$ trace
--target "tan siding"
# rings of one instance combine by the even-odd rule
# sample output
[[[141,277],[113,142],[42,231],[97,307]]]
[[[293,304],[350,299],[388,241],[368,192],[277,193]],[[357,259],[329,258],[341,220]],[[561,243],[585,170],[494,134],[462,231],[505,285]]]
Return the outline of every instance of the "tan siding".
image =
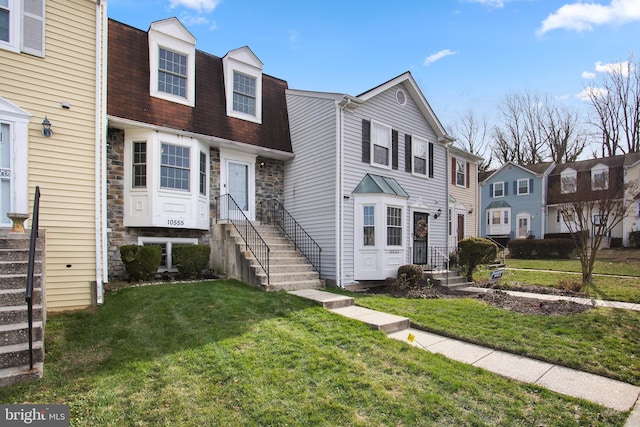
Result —
[[[41,188],[41,227],[46,229],[46,263],[47,310],[85,307],[91,304],[91,283],[96,277],[95,250],[95,99],[96,87],[95,20],[96,4],[89,0],[46,0],[46,27],[45,58],[13,53],[0,50],[0,62],[4,63],[0,71],[0,95],[33,114],[29,132],[29,191],[31,200],[36,184]],[[45,114],[52,123],[53,137],[44,139],[41,134],[41,123]],[[69,110],[61,108],[61,101],[67,101],[72,105]]]

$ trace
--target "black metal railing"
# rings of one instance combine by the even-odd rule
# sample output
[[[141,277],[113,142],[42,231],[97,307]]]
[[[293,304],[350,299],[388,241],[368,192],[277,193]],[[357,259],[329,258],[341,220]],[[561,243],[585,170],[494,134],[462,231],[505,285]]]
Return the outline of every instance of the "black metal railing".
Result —
[[[506,247],[496,240],[494,238],[487,236],[485,238],[491,241],[497,245],[498,249],[498,256],[501,260],[503,265],[504,264],[506,263]]]
[[[246,215],[229,193],[221,196],[216,197],[217,204],[216,223],[222,220],[227,220],[232,224],[245,243],[245,248],[250,251],[267,276],[267,284],[270,284],[269,265],[269,259],[270,249]]]
[[[260,203],[260,218],[263,223],[278,226],[288,238],[310,263],[315,271],[321,274],[321,260],[322,250],[320,246],[304,229],[284,207],[278,200],[274,200],[265,201]]]
[[[435,247],[429,246],[429,255],[428,264],[432,269],[437,270],[449,270],[449,266],[450,260],[448,253],[448,248],[444,247]]]
[[[33,360],[33,287],[35,264],[36,250],[38,234],[39,220],[39,209],[40,191],[38,186],[36,186],[34,198],[33,214],[32,218],[31,227],[28,267],[26,286],[25,297],[27,305],[28,315],[28,338],[29,360],[30,370],[32,370],[34,365]]]

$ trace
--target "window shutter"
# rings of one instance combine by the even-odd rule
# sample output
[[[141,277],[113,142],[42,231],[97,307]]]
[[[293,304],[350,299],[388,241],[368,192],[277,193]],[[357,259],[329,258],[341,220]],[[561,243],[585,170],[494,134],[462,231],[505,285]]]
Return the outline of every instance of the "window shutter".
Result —
[[[369,163],[371,162],[371,125],[370,121],[362,119],[362,162]]]
[[[470,188],[470,163],[468,162],[466,162],[466,188]]]
[[[412,139],[411,135],[405,134],[405,171],[411,173],[412,171]]]
[[[429,177],[432,178],[434,177],[434,144],[430,142],[429,144],[428,153],[428,169]]]
[[[44,57],[45,8],[45,0],[25,0],[23,5],[22,30],[21,51],[35,56]]]
[[[508,196],[508,182],[504,182],[503,185],[504,192],[504,196]]]
[[[493,198],[494,193],[493,190],[493,184],[490,184],[489,189],[489,197],[492,198]]]
[[[457,167],[457,163],[455,158],[451,158],[451,184],[454,185],[456,184]]]
[[[529,183],[529,193],[533,193],[534,179],[532,178],[530,178]]]
[[[513,194],[516,195],[518,194],[518,181],[516,180],[514,181],[513,182]]]
[[[397,130],[392,130],[392,169],[397,170],[398,168],[398,140],[399,136]]]

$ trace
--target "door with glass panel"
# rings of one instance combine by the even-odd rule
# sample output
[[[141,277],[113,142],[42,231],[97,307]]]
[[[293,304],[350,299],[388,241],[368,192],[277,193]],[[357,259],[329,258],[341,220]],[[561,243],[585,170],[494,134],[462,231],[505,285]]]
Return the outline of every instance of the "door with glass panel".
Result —
[[[237,205],[230,206],[230,209],[236,209],[238,208],[246,214],[244,215],[249,215],[249,164],[230,161],[227,164],[227,189],[228,193],[233,199]]]
[[[428,227],[428,218],[429,214],[424,212],[413,212],[413,264],[422,265],[427,264]]]

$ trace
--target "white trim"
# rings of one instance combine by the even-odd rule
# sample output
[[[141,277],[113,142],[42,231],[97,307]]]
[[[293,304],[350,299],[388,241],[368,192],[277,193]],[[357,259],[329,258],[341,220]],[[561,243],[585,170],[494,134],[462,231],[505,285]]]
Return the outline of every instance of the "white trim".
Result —
[[[467,188],[467,163],[466,159],[461,159],[457,157],[452,157],[455,158],[456,164],[456,168],[455,175],[456,173],[455,183],[456,187],[461,188]],[[462,162],[463,176],[464,176],[463,180],[463,184],[459,184],[458,181],[458,170],[459,162]]]
[[[527,213],[520,213],[516,215],[515,230],[515,238],[525,238],[530,234],[531,230],[532,215],[531,215]],[[527,231],[525,235],[524,236],[520,235],[520,220],[522,219],[526,219],[527,221]]]
[[[370,165],[374,167],[390,170],[392,169],[392,160],[393,156],[392,149],[393,151],[392,134],[393,130],[392,127],[384,123],[372,119],[370,121],[371,125],[370,140]],[[387,159],[387,165],[375,162],[375,146],[387,148],[388,152]],[[382,134],[382,128],[384,128],[386,134],[388,130],[388,139],[386,138],[378,145],[374,139],[374,127],[377,126]],[[386,143],[386,146],[382,145]]]
[[[8,0],[9,20],[9,41],[0,41],[0,48],[9,51],[19,53],[20,51],[22,22],[22,2],[19,0]]]
[[[262,72],[263,64],[248,47],[243,47],[229,52],[223,57],[224,82],[225,88],[226,108],[227,116],[262,124]],[[233,110],[234,78],[235,72],[255,79],[256,92],[255,95],[255,115]]]
[[[491,197],[496,198],[500,198],[505,197],[505,193],[506,183],[505,181],[500,181],[498,182],[494,182],[493,185],[493,189]],[[497,194],[496,196],[496,185],[498,184],[502,184],[502,194],[498,196]]]
[[[225,149],[220,149],[220,195],[228,194],[228,163],[230,162],[247,165],[247,178],[248,192],[247,196],[248,206],[248,211],[243,212],[251,221],[255,220],[255,193],[256,189],[255,183],[256,179],[255,175],[256,161],[257,156],[239,152],[229,151]]]
[[[414,176],[422,178],[429,178],[429,141],[426,139],[416,135],[412,135],[411,142],[412,147],[411,148],[411,172]],[[415,157],[423,158],[425,161],[425,170],[424,174],[416,172],[415,163]],[[416,148],[422,145],[424,146],[424,157],[416,155]]]
[[[522,179],[517,179],[516,190],[516,195],[518,196],[523,195],[527,195],[531,194],[530,183],[530,178],[520,178]],[[525,193],[526,192],[521,193],[520,190],[520,183],[522,182],[526,182],[527,192]]]

